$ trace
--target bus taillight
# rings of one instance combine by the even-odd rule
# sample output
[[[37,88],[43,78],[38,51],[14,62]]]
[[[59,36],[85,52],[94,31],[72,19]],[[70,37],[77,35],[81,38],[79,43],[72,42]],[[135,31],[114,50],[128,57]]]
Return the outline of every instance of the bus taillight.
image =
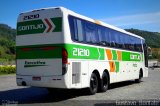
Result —
[[[68,54],[66,49],[64,47],[62,50],[62,75],[63,75],[67,72],[68,66]]]
[[[68,55],[67,50],[63,48],[62,51],[62,62],[63,64],[67,64],[68,62]]]

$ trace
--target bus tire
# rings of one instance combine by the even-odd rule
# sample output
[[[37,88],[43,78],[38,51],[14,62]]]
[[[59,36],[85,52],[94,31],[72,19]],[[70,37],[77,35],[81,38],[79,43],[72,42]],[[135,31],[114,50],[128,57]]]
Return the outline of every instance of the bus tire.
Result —
[[[90,87],[88,88],[90,96],[91,95],[95,95],[93,94],[97,93],[98,87],[98,79],[95,73],[93,73],[91,74],[90,83]]]
[[[56,88],[47,88],[49,94],[52,94],[57,92],[59,90]]]
[[[139,78],[135,80],[136,83],[140,83],[142,79],[143,75],[142,70],[140,70],[139,73]]]
[[[106,72],[103,72],[103,73],[101,81],[100,92],[106,92],[108,88],[109,84],[109,78]]]

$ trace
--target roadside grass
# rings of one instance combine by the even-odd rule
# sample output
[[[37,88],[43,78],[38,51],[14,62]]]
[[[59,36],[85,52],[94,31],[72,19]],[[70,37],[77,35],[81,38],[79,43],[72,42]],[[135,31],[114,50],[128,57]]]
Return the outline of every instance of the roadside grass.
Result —
[[[5,73],[0,73],[0,76],[4,76],[11,75],[16,75],[16,73],[9,74]]]
[[[16,66],[0,66],[0,76],[5,75],[15,74],[16,72]]]

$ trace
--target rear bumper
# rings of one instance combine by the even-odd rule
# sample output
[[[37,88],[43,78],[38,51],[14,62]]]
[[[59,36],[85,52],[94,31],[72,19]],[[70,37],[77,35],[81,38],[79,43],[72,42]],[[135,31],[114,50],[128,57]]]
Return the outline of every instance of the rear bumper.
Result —
[[[44,76],[40,78],[42,79],[38,81],[32,80],[33,76],[30,76],[26,75],[28,76],[24,75],[16,75],[16,81],[18,86],[24,86],[24,82],[26,85],[26,86],[30,86],[41,87],[58,88],[68,88],[70,87],[66,84],[65,77],[63,76]]]

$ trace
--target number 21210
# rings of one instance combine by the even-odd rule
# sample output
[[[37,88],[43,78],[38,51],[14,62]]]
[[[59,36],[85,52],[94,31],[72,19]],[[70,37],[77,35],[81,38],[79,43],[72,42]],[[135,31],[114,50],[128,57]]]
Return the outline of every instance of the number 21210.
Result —
[[[76,56],[89,56],[90,55],[90,51],[87,49],[77,48],[73,48],[73,55]]]

